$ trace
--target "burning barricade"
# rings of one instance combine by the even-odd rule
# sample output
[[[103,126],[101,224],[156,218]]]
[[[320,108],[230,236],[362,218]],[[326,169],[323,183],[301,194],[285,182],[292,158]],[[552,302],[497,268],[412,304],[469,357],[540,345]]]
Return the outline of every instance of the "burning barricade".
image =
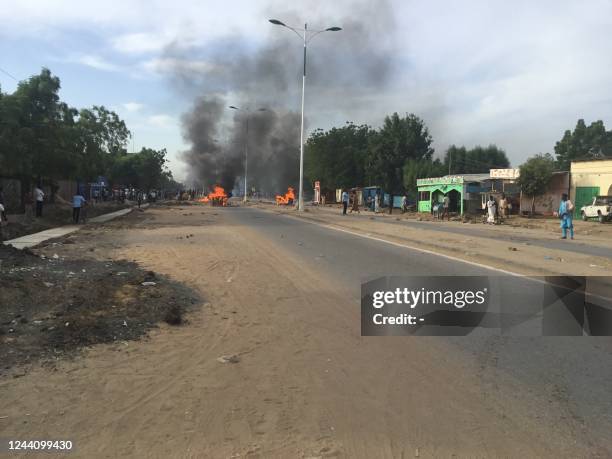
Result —
[[[288,187],[288,191],[283,195],[276,195],[275,200],[276,198],[276,204],[279,205],[293,205],[294,199],[295,199],[294,190],[292,187]]]
[[[215,186],[213,191],[208,194],[207,196],[203,197],[198,200],[200,202],[207,203],[211,203],[212,206],[227,206],[228,195],[226,194],[224,189],[220,186]]]

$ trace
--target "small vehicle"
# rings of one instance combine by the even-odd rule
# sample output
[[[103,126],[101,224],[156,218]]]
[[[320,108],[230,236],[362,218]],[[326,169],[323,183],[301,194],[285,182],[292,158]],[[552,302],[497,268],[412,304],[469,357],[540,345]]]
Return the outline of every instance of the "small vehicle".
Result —
[[[592,203],[593,204],[584,206],[581,209],[581,215],[583,220],[586,221],[591,218],[597,218],[600,223],[612,220],[612,196],[595,196]]]

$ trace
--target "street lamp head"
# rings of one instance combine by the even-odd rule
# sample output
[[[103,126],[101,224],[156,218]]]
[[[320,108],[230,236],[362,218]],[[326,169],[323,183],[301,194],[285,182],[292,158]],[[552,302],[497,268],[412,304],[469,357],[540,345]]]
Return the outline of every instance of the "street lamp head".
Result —
[[[287,26],[284,23],[276,19],[269,19],[269,22],[273,24],[283,26]]]
[[[343,29],[339,27],[331,27],[324,30],[329,31],[340,31]]]

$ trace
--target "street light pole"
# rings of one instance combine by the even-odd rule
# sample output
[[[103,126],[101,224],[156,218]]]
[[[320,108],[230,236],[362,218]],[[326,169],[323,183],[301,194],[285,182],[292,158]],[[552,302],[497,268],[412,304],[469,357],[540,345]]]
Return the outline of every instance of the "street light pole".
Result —
[[[241,110],[246,111],[247,114],[246,119],[246,126],[245,149],[245,163],[244,184],[244,193],[243,202],[247,203],[247,185],[248,163],[248,148],[249,126],[249,119],[251,111],[248,107],[243,109],[232,105],[228,107],[231,109],[240,111]],[[256,110],[261,112],[267,110],[264,108],[260,108]]]
[[[243,202],[246,203],[247,201],[247,185],[248,163],[248,149],[249,127],[249,118],[250,114],[248,112],[246,122],[246,127],[245,150],[245,166],[244,189],[244,197]]]
[[[304,24],[304,29],[299,31],[294,28],[289,26],[278,20],[274,19],[270,19],[269,22],[275,25],[279,25],[288,28],[297,34],[303,41],[303,76],[301,110],[300,150],[300,171],[298,197],[298,211],[302,212],[304,208],[303,191],[303,173],[304,151],[304,119],[305,97],[306,68],[307,44],[313,37],[323,32],[343,30],[339,27],[331,27],[321,30],[316,31],[308,38],[308,32],[307,23]]]
[[[298,199],[298,211],[303,212],[303,172],[304,150],[304,120],[305,98],[306,65],[307,47],[307,22],[304,26],[303,45],[303,80],[302,89],[301,112],[301,123],[300,146],[300,169]]]

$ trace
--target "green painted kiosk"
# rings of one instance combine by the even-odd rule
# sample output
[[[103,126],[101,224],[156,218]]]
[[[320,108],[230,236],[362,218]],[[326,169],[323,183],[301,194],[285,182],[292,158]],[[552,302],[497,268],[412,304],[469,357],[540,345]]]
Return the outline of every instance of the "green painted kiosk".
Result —
[[[419,212],[431,212],[432,208],[435,203],[441,203],[446,195],[450,197],[449,209],[451,213],[455,213],[462,215],[466,212],[473,212],[478,211],[481,207],[481,193],[491,189],[492,181],[490,174],[479,174],[449,175],[443,177],[427,178],[417,179],[418,200],[418,204],[417,208]]]
[[[431,212],[434,204],[442,202],[445,195],[449,194],[450,202],[450,212],[458,212],[461,216],[463,213],[463,198],[464,180],[463,176],[447,176],[443,177],[417,179],[418,199],[418,211],[427,213]]]

